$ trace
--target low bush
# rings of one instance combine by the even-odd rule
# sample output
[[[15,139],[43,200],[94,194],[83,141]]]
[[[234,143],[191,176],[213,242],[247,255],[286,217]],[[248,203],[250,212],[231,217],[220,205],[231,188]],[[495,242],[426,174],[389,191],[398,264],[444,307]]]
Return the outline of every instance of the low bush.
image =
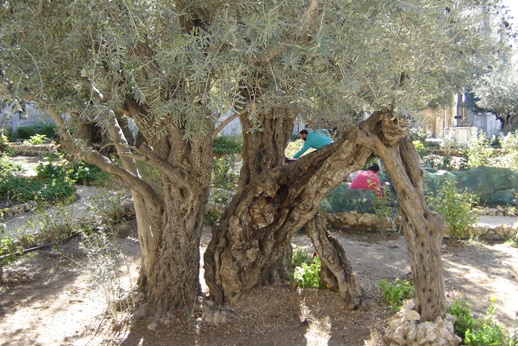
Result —
[[[18,127],[17,129],[8,133],[9,141],[19,141],[28,140],[32,137],[36,135],[45,135],[49,139],[54,140],[58,140],[59,138],[56,131],[56,127],[53,123],[43,122],[34,125]]]
[[[233,136],[222,135],[214,137],[212,144],[213,149],[213,153],[217,155],[236,154],[241,152],[242,148],[243,141],[241,136]]]
[[[293,282],[294,286],[308,288],[321,288],[325,287],[320,279],[319,275],[321,268],[321,262],[318,256],[315,256],[310,264],[304,262],[294,268],[293,277]]]
[[[391,307],[392,310],[399,310],[401,307],[404,300],[412,298],[414,294],[414,288],[408,281],[397,278],[394,282],[390,282],[384,279],[379,282],[379,286],[382,296],[382,302],[387,305]]]
[[[236,160],[235,155],[230,155],[229,157],[213,158],[213,167],[211,179],[211,188],[218,188],[230,191],[235,191],[237,186],[238,174],[235,170],[235,162]]]
[[[466,154],[469,168],[474,168],[482,166],[489,166],[489,159],[493,154],[493,149],[490,142],[484,133],[480,133],[477,138],[470,141],[466,149]]]
[[[420,157],[423,158],[425,155],[426,151],[424,143],[418,140],[415,140],[412,142]]]
[[[435,195],[428,193],[426,197],[428,205],[435,211],[441,214],[449,228],[450,232],[450,236],[452,240],[457,240],[462,238],[468,236],[467,227],[477,222],[478,217],[472,207],[477,202],[478,198],[466,190],[458,192],[454,181],[446,180],[441,186]]]
[[[43,134],[37,134],[30,137],[30,138],[23,141],[23,145],[24,144],[38,145],[46,143],[48,140],[47,136]]]
[[[299,267],[302,266],[305,262],[305,264],[310,265],[313,261],[313,256],[307,252],[303,249],[296,247],[293,252],[292,257],[291,263],[293,268]]]
[[[501,345],[514,346],[518,345],[518,335],[516,335],[516,330],[507,331],[503,326],[494,321],[495,305],[495,299],[491,297],[489,306],[486,312],[486,316],[482,318],[474,318],[467,302],[463,300],[459,300],[455,301],[448,307],[447,312],[457,318],[454,327],[455,334],[459,336],[463,339],[463,344],[475,346],[496,345]]]

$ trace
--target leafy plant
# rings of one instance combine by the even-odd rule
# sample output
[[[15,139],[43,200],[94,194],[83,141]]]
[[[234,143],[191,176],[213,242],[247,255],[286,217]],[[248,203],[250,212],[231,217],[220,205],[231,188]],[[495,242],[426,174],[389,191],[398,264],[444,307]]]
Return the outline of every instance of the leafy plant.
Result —
[[[489,141],[484,133],[480,133],[477,138],[470,141],[466,149],[466,154],[468,162],[469,167],[474,168],[481,166],[488,166],[489,162],[489,158],[492,156],[493,150]]]
[[[426,152],[425,146],[424,143],[418,140],[415,140],[412,142],[418,153],[421,158],[423,158]]]
[[[446,180],[441,186],[435,196],[431,194],[427,194],[427,202],[429,206],[443,217],[450,230],[450,237],[455,240],[457,240],[468,235],[467,230],[468,226],[476,223],[478,217],[471,206],[477,201],[477,197],[469,192],[469,190],[457,191],[454,181]]]
[[[53,123],[43,122],[34,125],[18,127],[16,130],[8,134],[10,136],[9,141],[22,140],[30,140],[34,136],[39,135],[43,135],[47,138],[55,140],[60,139],[56,131],[56,127]]]
[[[213,159],[213,165],[211,186],[214,188],[218,188],[230,191],[235,191],[238,177],[238,174],[235,170],[235,162],[236,160],[235,155],[230,155],[230,157],[226,157],[216,158]]]
[[[472,314],[468,303],[464,300],[455,300],[447,309],[447,313],[448,313],[456,317],[457,319],[454,326],[454,331],[456,335],[463,337],[467,329],[473,329],[475,323],[475,319]]]
[[[299,247],[296,247],[293,252],[292,257],[291,263],[293,268],[302,266],[303,263],[310,265],[313,261],[313,256],[303,249]]]
[[[486,311],[486,316],[483,318],[474,318],[467,302],[463,300],[454,301],[446,311],[457,318],[454,326],[455,334],[462,338],[465,345],[481,346],[492,345],[505,345],[514,346],[518,345],[518,337],[515,333],[515,331],[507,332],[503,326],[494,321],[495,305],[495,298],[491,298],[490,303]]]
[[[408,281],[397,278],[394,282],[390,282],[384,279],[379,282],[379,286],[382,296],[382,302],[387,305],[388,305],[394,310],[399,310],[402,305],[403,301],[412,297],[414,293],[414,288]]]
[[[324,286],[320,279],[319,275],[321,268],[321,262],[317,255],[315,256],[310,264],[304,262],[299,266],[295,266],[293,274],[293,282],[297,287],[314,288],[323,288]]]
[[[15,236],[7,234],[3,226],[0,226],[0,257],[4,257],[0,261],[0,266],[14,262],[17,258],[16,254],[22,252],[26,248],[33,245],[35,241],[31,235],[24,234],[20,236]],[[0,278],[1,281],[1,275]]]
[[[391,221],[399,214],[399,210],[394,203],[394,198],[391,190],[388,185],[382,185],[381,188],[382,192],[382,196],[379,198],[373,198],[371,206],[373,210],[376,217],[376,227],[378,231],[382,234],[391,226]]]
[[[506,153],[507,159],[504,165],[504,167],[518,172],[518,132],[514,131],[515,132],[508,133],[505,138],[503,142],[502,147]]]
[[[243,140],[241,136],[233,136],[222,135],[214,137],[212,144],[213,153],[217,155],[232,154],[236,154],[241,152],[242,148]]]
[[[98,180],[104,181],[102,180],[108,179],[108,174],[104,173],[101,169],[96,166],[83,161],[76,161],[72,163],[72,170],[69,175],[76,183],[76,184],[85,185],[91,184]]]
[[[35,134],[28,139],[23,141],[23,144],[27,144],[38,145],[45,143],[48,139],[46,135],[44,134]]]
[[[9,158],[4,156],[0,156],[0,179],[3,180],[7,178],[15,175],[15,173],[20,172],[22,171],[22,167],[18,164],[14,164]]]

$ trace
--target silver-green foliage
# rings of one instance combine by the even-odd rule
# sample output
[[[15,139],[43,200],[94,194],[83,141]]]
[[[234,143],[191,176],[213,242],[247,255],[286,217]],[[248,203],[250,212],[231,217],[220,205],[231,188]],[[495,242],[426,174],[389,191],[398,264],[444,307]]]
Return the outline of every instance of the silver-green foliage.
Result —
[[[414,0],[404,2],[387,0],[382,7],[377,0],[351,1],[338,0],[321,2],[309,12],[307,0],[264,2],[254,2],[145,0],[135,1],[86,0],[45,2],[40,14],[33,0],[3,2],[0,14],[0,51],[4,91],[3,96],[13,98],[36,98],[41,106],[52,106],[76,119],[87,118],[103,124],[113,111],[124,109],[129,99],[146,107],[146,113],[135,119],[140,128],[155,134],[164,133],[169,126],[182,128],[186,137],[208,129],[215,120],[211,115],[242,108],[248,103],[251,117],[273,105],[295,105],[309,113],[344,118],[345,114],[367,107],[373,109],[389,105],[408,115],[410,109],[420,109],[430,101],[448,95],[491,64],[495,46],[483,24],[497,12],[496,1],[487,0],[484,8],[474,0],[468,0],[448,5],[441,2]]]

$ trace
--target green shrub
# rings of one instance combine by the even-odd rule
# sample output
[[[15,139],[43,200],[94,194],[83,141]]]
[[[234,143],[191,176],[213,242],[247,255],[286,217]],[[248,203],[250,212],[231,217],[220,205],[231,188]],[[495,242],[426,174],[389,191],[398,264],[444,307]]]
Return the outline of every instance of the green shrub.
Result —
[[[454,181],[446,180],[441,186],[435,196],[427,193],[427,203],[431,208],[442,216],[449,227],[451,239],[455,240],[467,236],[467,227],[477,222],[478,217],[472,207],[478,198],[467,190],[465,190],[458,192]]]
[[[56,130],[56,126],[51,123],[44,122],[29,126],[23,126],[18,128],[9,134],[10,136],[9,141],[24,140],[28,140],[32,137],[36,135],[45,135],[47,138],[55,140],[59,139]]]
[[[103,180],[108,179],[108,175],[96,166],[83,161],[76,161],[72,163],[72,172],[69,173],[70,178],[74,180],[76,184],[83,185],[93,184],[92,183],[97,180]]]
[[[310,265],[313,261],[313,256],[304,250],[299,247],[296,247],[293,252],[292,257],[291,263],[293,268],[302,266],[303,263]]]
[[[37,134],[32,136],[28,139],[23,141],[23,144],[28,144],[37,145],[44,144],[48,139],[46,135],[42,134]]]
[[[463,339],[463,344],[475,346],[498,345],[503,345],[514,346],[518,345],[518,337],[515,333],[516,331],[507,332],[503,326],[495,322],[493,318],[495,310],[495,299],[491,297],[489,306],[486,312],[486,317],[475,319],[471,313],[468,303],[462,300],[455,301],[448,307],[447,312],[457,318],[454,328],[455,334],[459,336]]]
[[[317,256],[312,259],[312,262],[309,264],[305,263],[301,263],[301,265],[294,268],[293,277],[293,284],[298,287],[311,288],[323,288],[324,286],[319,277],[319,275],[321,268],[321,264],[320,260]]]
[[[211,209],[213,210],[208,210],[204,215],[204,220],[203,218],[204,224],[205,224],[209,226],[215,225],[220,215],[219,214],[217,210]]]
[[[400,309],[404,300],[412,297],[414,293],[414,288],[408,281],[397,278],[394,282],[388,282],[385,278],[379,282],[379,286],[382,296],[382,302],[387,305],[391,307],[391,309],[396,310]]]
[[[373,198],[371,206],[373,210],[376,217],[376,227],[378,231],[381,235],[385,235],[385,233],[391,226],[395,226],[391,220],[394,220],[399,214],[399,210],[396,204],[394,203],[395,199],[391,190],[388,185],[382,185],[381,188],[382,192],[382,196],[379,198]]]
[[[243,141],[241,136],[231,136],[222,135],[214,137],[212,144],[213,149],[213,153],[217,155],[234,154],[240,153],[242,149],[242,143]]]
[[[480,133],[477,138],[470,141],[466,149],[466,154],[469,168],[474,168],[482,166],[488,166],[489,162],[489,158],[492,156],[493,150],[489,141],[484,133]]]
[[[0,198],[7,199],[8,193],[11,199],[9,200],[23,202],[31,200],[35,200],[39,202],[48,203],[54,203],[58,201],[64,202],[74,194],[75,188],[75,182],[67,176],[57,174],[57,175],[43,178],[39,177],[35,179],[28,179],[10,176],[0,181]],[[47,168],[44,174],[51,174]]]
[[[235,191],[237,182],[239,176],[234,170],[235,162],[236,160],[235,155],[230,155],[230,157],[226,157],[216,158],[213,159],[213,167],[211,180],[211,186],[214,188],[218,188],[230,191]]]
[[[454,326],[454,331],[456,335],[463,337],[467,329],[473,329],[475,323],[475,319],[472,314],[468,303],[464,300],[455,300],[447,309],[447,313],[448,313],[456,317],[457,319]]]
[[[35,242],[34,238],[30,235],[13,236],[7,234],[3,226],[0,226],[0,257],[4,257],[0,261],[0,266],[14,262],[17,258],[17,254],[22,252],[25,248],[32,247]],[[1,280],[1,269],[0,271],[0,282]]]
[[[16,172],[21,172],[22,168],[20,165],[15,164],[10,161],[8,157],[4,156],[0,156],[0,179],[2,180],[6,179],[11,176],[14,176]]]
[[[506,153],[508,159],[504,167],[510,169],[518,172],[518,132],[513,132],[507,134],[503,142],[502,147]]]
[[[415,140],[412,142],[420,157],[423,158],[425,155],[426,151],[424,143],[418,140]]]

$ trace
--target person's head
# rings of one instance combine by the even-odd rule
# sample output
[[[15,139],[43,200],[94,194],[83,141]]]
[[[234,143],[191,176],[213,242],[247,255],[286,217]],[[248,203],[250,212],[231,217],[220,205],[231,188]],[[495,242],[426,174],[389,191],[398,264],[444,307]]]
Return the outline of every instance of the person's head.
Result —
[[[305,141],[308,133],[308,131],[303,129],[303,131],[302,129],[299,133],[299,138]]]
[[[371,164],[368,168],[368,170],[370,170],[376,173],[378,173],[380,169],[378,164],[375,163]]]

